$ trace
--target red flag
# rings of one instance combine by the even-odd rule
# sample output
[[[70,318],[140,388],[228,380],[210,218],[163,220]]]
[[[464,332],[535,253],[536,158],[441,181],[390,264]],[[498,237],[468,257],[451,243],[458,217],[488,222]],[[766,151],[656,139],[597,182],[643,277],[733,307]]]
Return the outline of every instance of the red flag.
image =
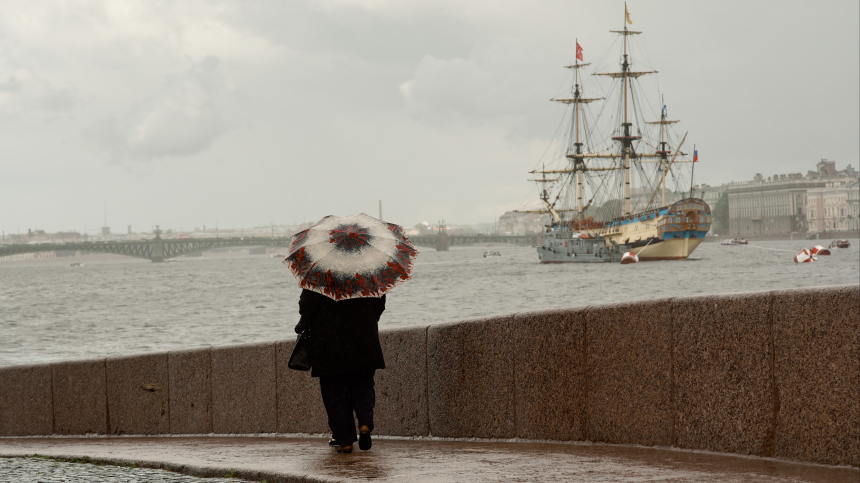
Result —
[[[577,60],[582,61],[584,60],[583,55],[583,50],[581,46],[576,41],[576,56]]]

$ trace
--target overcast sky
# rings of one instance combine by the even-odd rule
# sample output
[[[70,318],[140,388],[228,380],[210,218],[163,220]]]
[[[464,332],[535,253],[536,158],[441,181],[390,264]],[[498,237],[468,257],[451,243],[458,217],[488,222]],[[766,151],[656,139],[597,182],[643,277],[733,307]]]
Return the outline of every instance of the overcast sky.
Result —
[[[551,140],[564,108],[547,100],[563,92],[577,37],[588,61],[604,54],[616,39],[608,30],[622,28],[623,1],[420,1],[389,0],[197,1],[6,1],[0,5],[0,228],[8,234],[29,229],[95,231],[103,224],[103,204],[114,232],[147,231],[157,223],[164,228],[227,227],[312,222],[327,214],[376,213],[379,198],[387,220],[409,226],[423,220],[464,224],[490,222],[535,194],[527,179]],[[857,1],[629,1],[633,28],[644,31],[642,39],[671,113],[699,149],[696,180],[712,184],[811,169],[821,157],[858,167],[860,23]]]

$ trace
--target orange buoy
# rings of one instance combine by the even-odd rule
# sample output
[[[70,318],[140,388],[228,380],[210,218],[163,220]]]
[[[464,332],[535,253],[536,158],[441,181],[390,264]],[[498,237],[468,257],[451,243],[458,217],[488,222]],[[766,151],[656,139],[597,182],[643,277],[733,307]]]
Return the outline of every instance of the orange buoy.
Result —
[[[809,249],[802,249],[794,258],[795,263],[801,263],[812,262],[817,260],[814,256]]]
[[[816,246],[810,250],[811,255],[816,257],[819,256],[827,256],[831,255],[831,252],[826,248],[820,245]]]
[[[632,252],[627,252],[625,253],[624,253],[621,260],[621,264],[623,264],[638,263],[639,259],[638,255]]]

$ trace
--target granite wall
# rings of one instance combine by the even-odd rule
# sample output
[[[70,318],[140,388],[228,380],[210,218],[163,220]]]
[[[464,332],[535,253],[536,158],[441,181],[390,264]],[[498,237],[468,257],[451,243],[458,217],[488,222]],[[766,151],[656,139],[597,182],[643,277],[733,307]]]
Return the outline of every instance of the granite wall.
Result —
[[[784,458],[810,462],[860,467],[860,285],[664,299],[525,313],[381,332],[381,340],[389,368],[377,373],[377,434],[461,438],[519,438],[525,440],[587,441],[655,445]],[[40,365],[0,367],[0,436],[95,434],[192,434],[327,433],[326,419],[316,382],[307,374],[286,368],[294,340]]]

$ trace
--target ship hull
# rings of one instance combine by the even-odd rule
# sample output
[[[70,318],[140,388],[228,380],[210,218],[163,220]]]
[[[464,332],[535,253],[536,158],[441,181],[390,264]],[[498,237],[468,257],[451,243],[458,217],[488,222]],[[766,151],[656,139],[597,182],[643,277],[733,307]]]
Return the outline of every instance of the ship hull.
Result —
[[[545,264],[558,263],[596,263],[619,262],[622,255],[619,248],[608,243],[601,237],[594,237],[582,238],[580,233],[564,229],[562,230],[553,230],[548,233],[542,246],[537,246],[537,251],[540,262]]]
[[[680,238],[676,239],[664,240],[660,243],[649,245],[640,251],[638,254],[640,261],[675,260],[679,260],[686,259],[699,245],[702,241],[702,238]]]
[[[705,237],[710,227],[711,221],[710,207],[703,200],[690,198],[650,212],[636,214],[615,220],[600,231],[609,244],[617,244],[624,252],[628,251],[637,255],[640,261],[675,260],[686,259],[699,245]]]

